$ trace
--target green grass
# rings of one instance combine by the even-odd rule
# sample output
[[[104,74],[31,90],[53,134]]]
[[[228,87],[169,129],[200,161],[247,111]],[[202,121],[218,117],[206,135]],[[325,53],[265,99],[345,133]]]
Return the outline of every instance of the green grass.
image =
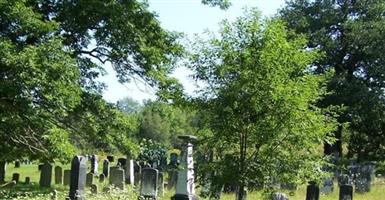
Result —
[[[11,181],[13,173],[20,173],[20,183],[15,187],[11,189],[0,189],[0,199],[18,199],[41,200],[50,199],[50,192],[55,189],[58,191],[58,200],[64,199],[68,194],[69,187],[61,185],[52,185],[52,188],[40,188],[38,184],[40,175],[37,164],[27,165],[23,165],[19,168],[14,168],[13,164],[7,165],[6,181]],[[94,179],[94,183],[98,185],[99,194],[96,195],[91,193],[87,187],[87,200],[100,200],[131,199],[137,199],[138,193],[138,188],[127,187],[126,191],[113,191],[109,193],[101,193],[102,189],[107,186],[107,180],[103,183],[99,183],[98,179]],[[354,193],[354,200],[384,200],[385,183],[383,178],[376,179],[370,192],[363,194]],[[305,200],[306,188],[304,186],[298,188],[294,195],[289,197],[290,200]],[[319,200],[338,200],[338,186],[335,184],[334,192],[328,195],[322,195]],[[262,194],[259,192],[251,192],[247,195],[249,200],[255,200],[262,199]],[[221,200],[235,200],[235,194],[222,194]],[[174,191],[166,191],[164,196],[159,198],[161,200],[169,200],[174,193]],[[23,184],[26,176],[31,177],[31,184],[27,185]],[[64,165],[62,169],[70,169],[69,165]],[[99,173],[101,170],[101,165],[99,165]],[[288,190],[282,192],[289,194]],[[53,177],[51,182],[54,183]]]

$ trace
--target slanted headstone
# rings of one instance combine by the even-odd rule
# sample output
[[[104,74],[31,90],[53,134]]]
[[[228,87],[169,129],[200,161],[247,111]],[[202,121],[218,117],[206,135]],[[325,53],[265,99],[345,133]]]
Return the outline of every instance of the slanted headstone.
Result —
[[[16,160],[15,162],[15,166],[13,167],[17,168],[21,168],[20,167],[21,164],[19,160]]]
[[[12,181],[15,181],[17,185],[18,182],[19,183],[20,174],[18,173],[13,173],[12,176]]]
[[[98,188],[96,184],[91,184],[90,188],[91,187],[91,189],[90,189],[92,194],[97,194],[98,192]]]
[[[103,173],[99,175],[99,182],[102,183],[103,183],[105,179],[105,175]]]
[[[289,199],[286,194],[277,192],[275,192],[274,194],[273,192],[272,199],[275,200],[289,200]]]
[[[141,166],[137,163],[139,162],[134,162],[134,185],[139,185],[140,180],[141,176]]]
[[[91,173],[95,175],[99,174],[98,173],[98,160],[96,155],[92,155],[90,161],[91,159]]]
[[[52,165],[49,163],[45,163],[44,165],[43,163],[41,170],[39,183],[40,187],[51,187],[52,171]]]
[[[102,170],[104,175],[106,176],[104,177],[108,177],[109,175],[109,165],[110,161],[106,159],[103,161],[103,170]]]
[[[307,187],[306,196],[306,200],[319,200],[319,188],[316,184],[315,182],[311,181]]]
[[[30,184],[30,177],[25,177],[25,182],[23,183],[27,184]]]
[[[125,181],[124,170],[119,168],[120,167],[111,167],[110,169],[110,173],[109,180],[110,184],[122,190],[124,190]]]
[[[59,166],[55,166],[54,170],[55,172],[55,184],[62,184],[63,182],[63,175],[62,168]]]
[[[158,174],[158,190],[160,195],[163,196],[164,196],[164,181],[163,174],[164,173],[160,172]]]
[[[71,170],[64,170],[63,183],[63,185],[69,185],[70,183]]]
[[[109,156],[108,154],[107,159],[109,162],[114,162],[114,156],[110,155]]]
[[[353,187],[350,185],[341,185],[340,187],[339,200],[353,200]]]
[[[140,196],[145,198],[146,199],[150,199],[148,198],[154,199],[157,197],[158,185],[158,171],[157,169],[149,168],[144,168],[142,171],[141,183],[140,192]]]
[[[176,191],[175,195],[171,197],[172,200],[187,199],[198,199],[196,195],[195,194],[195,180],[194,173],[193,150],[193,146],[192,142],[197,140],[196,136],[192,136],[186,135],[188,136],[179,136],[177,137],[183,141],[181,152],[181,156],[180,165],[183,166],[179,169],[178,174],[177,180]]]
[[[86,178],[86,187],[90,187],[93,183],[93,176],[94,178],[93,173],[87,173]]]
[[[69,197],[72,200],[84,200],[85,198],[85,188],[87,169],[87,158],[83,156],[75,156],[72,161],[71,164],[71,169]]]
[[[6,166],[6,162],[4,161],[0,161],[0,184],[5,182],[5,178]]]
[[[321,188],[320,192],[323,194],[328,194],[332,193],[334,188],[333,187],[333,178],[329,177],[327,178],[323,181],[323,186]]]

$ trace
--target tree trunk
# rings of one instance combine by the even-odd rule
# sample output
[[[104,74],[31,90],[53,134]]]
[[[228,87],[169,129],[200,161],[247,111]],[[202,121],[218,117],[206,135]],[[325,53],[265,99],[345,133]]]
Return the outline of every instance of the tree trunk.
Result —
[[[5,176],[6,166],[6,162],[4,161],[0,161],[0,183],[4,183],[5,181]]]

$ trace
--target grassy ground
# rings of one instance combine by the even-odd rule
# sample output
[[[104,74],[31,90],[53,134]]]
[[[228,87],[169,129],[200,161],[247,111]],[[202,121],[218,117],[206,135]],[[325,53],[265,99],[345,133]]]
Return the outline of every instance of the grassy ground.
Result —
[[[50,199],[50,193],[53,189],[57,190],[59,200],[65,199],[68,194],[69,186],[53,185],[52,188],[44,189],[39,188],[38,184],[40,173],[36,164],[30,165],[23,165],[19,168],[14,168],[13,164],[7,166],[6,181],[10,181],[13,173],[20,173],[20,183],[15,187],[11,189],[0,189],[0,199],[20,199],[37,200]],[[87,188],[87,200],[100,200],[131,199],[137,199],[138,193],[137,189],[128,187],[124,192],[120,191],[113,191],[109,193],[101,193],[100,191],[98,195],[92,194]],[[384,200],[385,183],[383,178],[379,179],[376,179],[369,193],[362,194],[354,193],[354,200]],[[306,189],[304,185],[298,189],[293,196],[289,196],[290,200],[305,200]],[[333,193],[328,195],[322,195],[319,200],[338,200],[338,186],[336,185]],[[260,192],[251,192],[247,195],[249,200],[255,200],[262,199],[262,196]],[[159,198],[159,200],[169,200],[174,193],[174,191],[166,191],[164,196]],[[221,199],[226,200],[235,200],[235,194],[223,194]],[[99,191],[103,188],[107,186],[107,180],[103,183],[99,183],[98,178],[93,181],[98,185]],[[23,185],[26,175],[30,177],[32,183],[29,185]],[[69,165],[64,165],[62,169],[70,169]],[[288,194],[288,191],[282,191]],[[100,164],[98,168],[102,168]],[[53,182],[53,176],[52,178],[52,184]]]

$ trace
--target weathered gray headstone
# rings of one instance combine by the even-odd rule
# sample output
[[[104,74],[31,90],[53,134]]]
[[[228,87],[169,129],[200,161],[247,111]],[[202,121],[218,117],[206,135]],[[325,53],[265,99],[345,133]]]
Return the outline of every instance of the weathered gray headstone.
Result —
[[[286,194],[277,192],[276,192],[272,195],[272,199],[275,200],[289,200],[289,199]]]
[[[124,170],[119,167],[111,167],[110,169],[110,173],[109,180],[110,184],[122,190],[124,189],[125,181],[125,179]]]
[[[102,183],[103,183],[105,179],[105,175],[103,173],[99,175],[99,182]]]
[[[18,168],[19,168],[21,164],[19,160],[16,160],[15,162],[15,166],[13,167]]]
[[[6,166],[6,162],[4,161],[0,161],[0,184],[5,182],[5,178]]]
[[[110,164],[109,160],[105,159],[103,162],[103,170],[102,170],[104,175],[106,176],[104,177],[108,177],[109,175],[109,162]]]
[[[12,180],[16,182],[16,184],[19,183],[20,174],[18,173],[13,173],[12,176]]]
[[[63,172],[61,167],[59,166],[55,166],[54,170],[55,172],[55,184],[63,184]]]
[[[97,194],[98,192],[98,188],[96,184],[91,184],[90,188],[91,187],[91,189],[90,189],[92,194]]]
[[[319,188],[316,184],[315,182],[311,181],[307,187],[306,196],[306,200],[319,200]]]
[[[40,187],[51,187],[52,171],[52,165],[49,163],[44,163],[42,166],[41,170],[39,183]]]
[[[193,151],[193,147],[192,142],[197,140],[196,136],[192,136],[186,135],[188,136],[179,136],[177,137],[183,141],[181,152],[181,158],[180,163],[181,167],[178,172],[176,191],[175,195],[170,199],[174,200],[188,199],[190,200],[199,198],[195,195],[195,181],[194,172]]]
[[[70,183],[71,170],[64,170],[63,183],[63,185],[69,185]]]
[[[353,187],[350,185],[341,185],[340,187],[339,200],[353,200]]]
[[[157,197],[158,187],[158,171],[157,169],[149,168],[144,168],[142,171],[141,183],[140,192],[140,196],[144,197],[146,200],[146,198],[150,198],[154,199]]]
[[[86,187],[90,187],[93,183],[93,173],[87,173],[86,178]]]
[[[71,170],[70,187],[69,196],[71,200],[84,200],[85,198],[85,188],[87,169],[87,158],[82,156],[75,156],[72,161],[71,164]]]
[[[23,183],[27,184],[30,184],[30,177],[25,177],[25,182]]]
[[[98,173],[98,162],[97,155],[92,155],[91,158],[91,173],[97,175]]]

